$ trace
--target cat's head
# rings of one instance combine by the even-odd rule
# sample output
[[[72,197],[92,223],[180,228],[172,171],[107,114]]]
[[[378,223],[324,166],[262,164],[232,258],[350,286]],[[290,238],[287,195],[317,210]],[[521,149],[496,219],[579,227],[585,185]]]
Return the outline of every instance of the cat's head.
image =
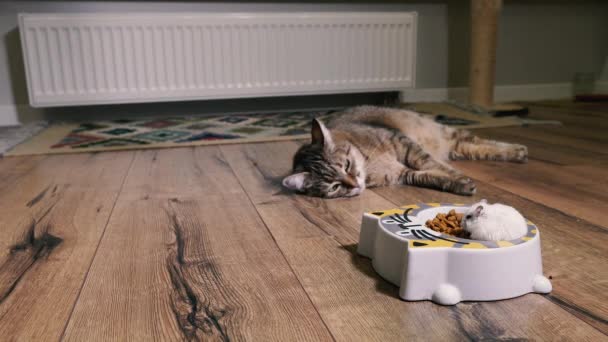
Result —
[[[293,171],[294,173],[283,180],[283,185],[289,189],[312,196],[329,198],[358,196],[365,188],[365,160],[357,148],[344,139],[334,139],[331,132],[319,121],[314,119],[312,123],[312,142],[301,147],[294,156]]]

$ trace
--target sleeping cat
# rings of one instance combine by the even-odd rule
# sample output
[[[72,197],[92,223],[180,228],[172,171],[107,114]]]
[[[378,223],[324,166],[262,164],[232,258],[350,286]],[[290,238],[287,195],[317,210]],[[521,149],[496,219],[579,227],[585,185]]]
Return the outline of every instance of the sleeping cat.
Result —
[[[489,160],[527,163],[527,150],[525,146],[481,139],[464,130],[460,130],[439,124],[413,111],[369,106],[362,106],[349,109],[335,116],[326,126],[319,120],[312,120],[312,143],[301,146],[293,158],[293,174],[283,179],[283,185],[289,189],[313,196],[329,198],[357,196],[367,187],[402,184],[427,187],[462,195],[472,195],[477,190],[473,181],[445,163],[448,159]]]

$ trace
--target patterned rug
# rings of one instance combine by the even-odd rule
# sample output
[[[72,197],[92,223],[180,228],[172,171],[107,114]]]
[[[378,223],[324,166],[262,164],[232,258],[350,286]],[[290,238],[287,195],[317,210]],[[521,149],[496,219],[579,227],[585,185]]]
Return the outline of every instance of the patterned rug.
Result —
[[[5,154],[14,155],[72,153],[130,149],[160,148],[217,144],[303,139],[310,137],[310,125],[313,118],[322,118],[332,112],[329,111],[313,112],[298,112],[258,114],[237,114],[201,117],[181,116],[161,118],[133,119],[129,118],[105,121],[99,121],[76,124],[54,124],[43,132]]]
[[[200,117],[190,116],[181,116],[161,118],[136,119],[128,118],[105,121],[99,121],[76,124],[54,124],[32,138],[9,151],[5,155],[22,155],[89,152],[134,149],[159,148],[220,144],[305,139],[309,139],[310,125],[313,118],[326,119],[334,111],[322,111],[312,112],[299,112],[256,114],[236,114]],[[462,111],[447,104],[416,104],[406,106],[433,117],[438,122],[452,126],[465,126],[470,129],[477,128],[521,125],[523,122],[517,118],[503,118],[483,117]]]

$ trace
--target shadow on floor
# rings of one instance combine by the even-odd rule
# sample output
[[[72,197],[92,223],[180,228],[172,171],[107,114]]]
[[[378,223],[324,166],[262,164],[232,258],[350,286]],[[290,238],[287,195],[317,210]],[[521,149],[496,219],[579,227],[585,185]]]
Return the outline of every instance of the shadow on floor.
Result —
[[[351,255],[351,262],[357,270],[366,276],[375,280],[376,284],[376,290],[386,295],[396,298],[400,299],[398,294],[399,288],[381,277],[376,272],[373,268],[371,259],[360,255],[357,252],[357,244],[353,244],[340,247],[352,254]]]

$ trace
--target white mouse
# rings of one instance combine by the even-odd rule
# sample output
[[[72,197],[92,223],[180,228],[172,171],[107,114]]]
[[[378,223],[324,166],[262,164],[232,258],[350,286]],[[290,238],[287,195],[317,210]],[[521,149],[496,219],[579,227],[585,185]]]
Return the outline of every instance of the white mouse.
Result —
[[[488,204],[486,199],[472,205],[462,218],[461,225],[465,231],[470,232],[470,238],[476,240],[496,241],[501,240],[511,240],[519,238],[523,236],[527,233],[527,224],[525,219],[517,210],[512,207],[498,203],[492,204]]]

